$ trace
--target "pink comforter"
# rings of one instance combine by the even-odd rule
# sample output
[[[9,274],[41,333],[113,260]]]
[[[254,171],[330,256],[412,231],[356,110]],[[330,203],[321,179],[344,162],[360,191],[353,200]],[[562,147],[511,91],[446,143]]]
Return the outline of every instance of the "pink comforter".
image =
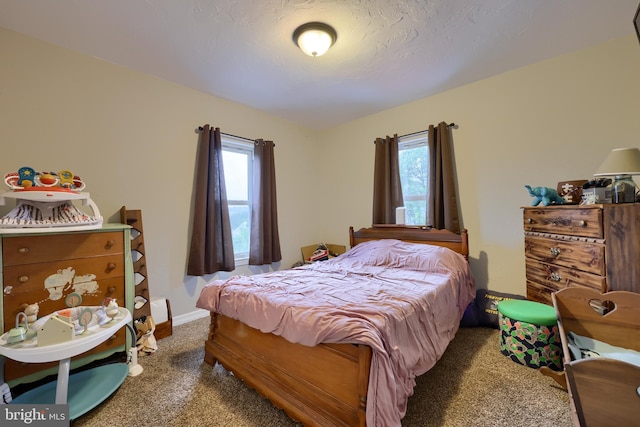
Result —
[[[406,412],[408,398],[412,395],[416,377],[433,367],[457,332],[463,312],[475,295],[475,284],[467,262],[462,256],[446,248],[387,239],[362,243],[336,258],[293,269],[213,281],[203,289],[197,303],[197,307],[221,313],[262,331],[282,336],[292,342],[310,346],[322,343],[351,343],[366,344],[373,349],[367,401],[367,426],[401,426],[400,420]]]

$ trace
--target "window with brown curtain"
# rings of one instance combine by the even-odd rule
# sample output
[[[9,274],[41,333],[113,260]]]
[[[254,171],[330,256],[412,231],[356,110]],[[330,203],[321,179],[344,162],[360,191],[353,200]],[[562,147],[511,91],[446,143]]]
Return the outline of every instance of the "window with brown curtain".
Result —
[[[249,265],[261,265],[281,261],[281,252],[279,238],[277,210],[277,201],[275,167],[274,149],[275,145],[272,141],[266,141],[259,139],[255,141],[253,168],[253,190]]]
[[[380,138],[375,138],[374,190],[373,197],[373,224],[394,224],[396,221],[396,208],[403,205],[403,199],[399,168],[398,153],[398,138],[396,134],[392,137]]]
[[[427,192],[425,199],[426,207],[425,224],[415,225],[426,225],[459,233],[460,227],[457,194],[455,183],[455,170],[450,126],[441,121],[437,126],[431,125],[427,129],[426,155],[428,163],[424,186]],[[400,175],[401,171],[398,136],[392,137],[376,138],[375,146],[373,224],[396,224],[396,208],[405,205]],[[420,132],[402,137],[417,135]]]
[[[187,275],[200,276],[221,271],[231,271],[235,269],[235,264],[224,176],[221,135],[219,128],[212,129],[209,125],[205,125],[199,133],[195,180],[192,233],[187,271]]]
[[[455,182],[455,173],[451,129],[444,121],[435,126],[430,124],[428,132],[429,162],[430,160],[429,173],[430,184],[428,188],[432,189],[427,198],[427,224],[439,229],[445,229],[460,234],[460,225],[458,203],[458,197]]]

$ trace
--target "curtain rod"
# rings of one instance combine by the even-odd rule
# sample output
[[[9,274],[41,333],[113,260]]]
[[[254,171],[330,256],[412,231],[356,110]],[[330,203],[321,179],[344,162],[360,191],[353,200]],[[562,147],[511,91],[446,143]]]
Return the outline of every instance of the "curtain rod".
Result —
[[[404,135],[398,136],[398,138],[401,138],[411,136],[429,131],[426,129],[424,130],[415,132]],[[451,123],[447,125],[447,127],[457,129],[458,127],[458,125],[454,123]]]
[[[231,134],[227,133],[221,132],[221,135],[223,135],[235,138],[241,139],[255,143],[256,140]],[[200,125],[197,129],[197,133],[199,133],[203,131],[205,129],[201,126]]]

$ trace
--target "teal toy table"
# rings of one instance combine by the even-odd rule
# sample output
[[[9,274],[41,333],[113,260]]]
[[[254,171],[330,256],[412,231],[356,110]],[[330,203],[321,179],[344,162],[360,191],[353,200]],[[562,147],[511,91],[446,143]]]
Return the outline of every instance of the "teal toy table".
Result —
[[[72,340],[45,346],[37,346],[37,338],[29,339],[19,343],[11,344],[6,343],[6,333],[0,339],[0,355],[22,362],[31,363],[38,363],[54,361],[59,361],[57,380],[40,386],[27,392],[13,399],[11,403],[30,404],[69,404],[69,419],[75,419],[92,409],[113,393],[124,381],[128,373],[128,365],[121,363],[109,364],[86,370],[69,376],[70,358],[89,350],[105,341],[115,333],[115,331],[128,324],[132,318],[131,313],[125,308],[121,307],[117,316],[112,321],[99,325],[92,326],[87,332],[75,336]]]
[[[80,417],[98,405],[116,391],[126,378],[128,373],[128,365],[121,363],[114,363],[86,370],[70,376],[68,382],[68,394],[69,418],[73,420]],[[12,400],[11,404],[53,404],[55,400],[58,381],[53,381],[26,392]]]

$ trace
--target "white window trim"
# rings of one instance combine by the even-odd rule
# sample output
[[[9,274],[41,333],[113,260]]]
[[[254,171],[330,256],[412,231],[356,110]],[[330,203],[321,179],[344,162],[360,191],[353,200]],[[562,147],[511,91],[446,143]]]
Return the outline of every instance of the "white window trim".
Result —
[[[428,130],[418,132],[410,135],[398,138],[398,151],[408,150],[419,147],[428,147]],[[426,200],[427,195],[423,196],[409,196],[403,195],[404,201]]]
[[[398,138],[398,149],[403,150],[413,148],[419,146],[426,145],[428,142],[428,131],[425,131]]]
[[[231,151],[249,155],[250,159],[250,163],[248,169],[248,200],[246,204],[244,201],[228,200],[228,205],[248,205],[251,213],[252,195],[252,181],[254,154],[254,144],[241,138],[228,135],[221,135],[223,151]],[[244,266],[249,264],[249,252],[241,254],[236,257],[234,250],[234,259],[236,266]]]

